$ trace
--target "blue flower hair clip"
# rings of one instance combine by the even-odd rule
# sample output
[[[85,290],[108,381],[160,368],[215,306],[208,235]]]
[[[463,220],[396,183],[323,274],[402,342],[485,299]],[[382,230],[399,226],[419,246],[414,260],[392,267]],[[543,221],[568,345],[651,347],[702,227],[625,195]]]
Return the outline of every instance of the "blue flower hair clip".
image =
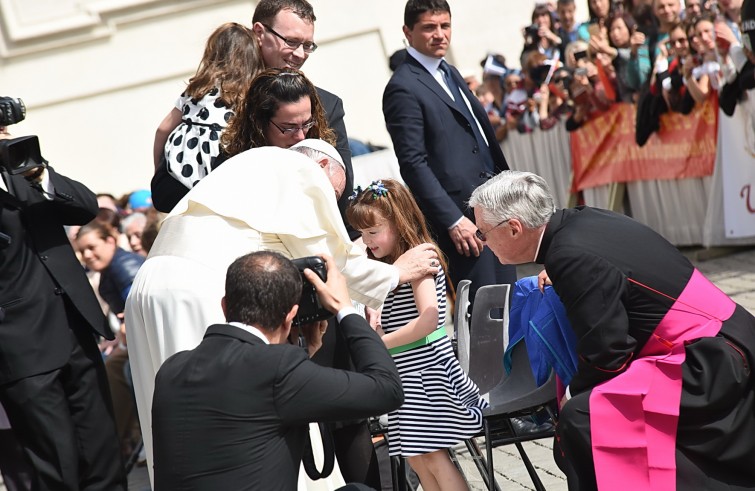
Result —
[[[384,184],[383,184],[382,180],[376,180],[371,183],[367,188],[363,189],[359,185],[355,188],[351,196],[348,197],[349,201],[355,200],[358,196],[364,192],[371,191],[373,200],[377,199],[379,197],[384,197],[388,195],[388,191]]]
[[[372,190],[372,195],[373,201],[379,197],[385,197],[388,195],[388,191],[381,180],[376,180],[369,185],[366,190]]]
[[[348,200],[351,201],[355,200],[363,191],[364,190],[360,187],[362,186],[357,186],[354,190],[352,194],[348,197]]]

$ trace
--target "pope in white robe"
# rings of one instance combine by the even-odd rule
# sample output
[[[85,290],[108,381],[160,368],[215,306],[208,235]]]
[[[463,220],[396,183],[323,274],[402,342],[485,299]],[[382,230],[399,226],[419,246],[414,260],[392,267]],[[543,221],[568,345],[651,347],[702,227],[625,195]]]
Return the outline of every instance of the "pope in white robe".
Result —
[[[368,259],[364,251],[350,240],[337,207],[334,189],[325,172],[310,158],[292,150],[275,147],[264,147],[249,150],[231,158],[198,183],[176,206],[164,221],[148,257],[135,278],[126,304],[125,319],[134,387],[150,475],[152,470],[151,407],[155,376],[163,361],[177,352],[195,348],[201,341],[208,326],[225,321],[221,306],[227,267],[239,256],[257,250],[275,250],[292,259],[325,253],[332,256],[347,280],[351,298],[375,310],[381,306],[387,294],[399,281],[400,268]],[[331,155],[339,156],[334,148],[316,139],[313,144],[318,150],[333,149]],[[428,248],[424,263],[429,264],[434,255]]]

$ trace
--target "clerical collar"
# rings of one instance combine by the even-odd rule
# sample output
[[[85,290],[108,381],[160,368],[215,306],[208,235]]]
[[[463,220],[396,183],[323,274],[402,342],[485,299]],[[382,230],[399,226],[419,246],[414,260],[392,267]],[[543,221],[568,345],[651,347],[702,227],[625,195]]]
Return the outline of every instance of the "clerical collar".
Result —
[[[243,330],[261,339],[266,345],[271,343],[261,330],[252,326],[239,322],[229,322],[228,324]]]
[[[533,260],[532,262],[536,262],[538,257],[544,235],[547,225],[547,224],[542,227],[538,243]]]
[[[428,56],[420,52],[411,46],[410,46],[405,49],[407,49],[407,53],[420,63],[429,73],[434,75],[437,71],[442,60],[442,58],[437,58]]]

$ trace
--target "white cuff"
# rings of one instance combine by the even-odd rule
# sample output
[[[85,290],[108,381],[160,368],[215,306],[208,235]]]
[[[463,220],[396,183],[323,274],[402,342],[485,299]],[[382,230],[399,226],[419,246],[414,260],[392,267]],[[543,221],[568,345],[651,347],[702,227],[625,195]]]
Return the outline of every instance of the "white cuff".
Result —
[[[352,306],[348,306],[343,308],[337,313],[336,318],[338,322],[341,322],[344,317],[348,315],[355,314],[359,315],[356,309]]]
[[[462,220],[463,220],[464,216],[462,214],[462,217],[461,217],[457,220],[450,226],[449,225],[448,230],[450,230],[459,225]]]
[[[45,168],[42,173],[42,177],[39,183],[40,187],[44,192],[42,193],[45,199],[52,201],[54,197],[54,187],[50,179],[49,173],[47,169]]]
[[[398,268],[394,266],[392,268],[392,272],[390,285],[389,292],[395,290],[399,283],[400,277],[400,272]]]

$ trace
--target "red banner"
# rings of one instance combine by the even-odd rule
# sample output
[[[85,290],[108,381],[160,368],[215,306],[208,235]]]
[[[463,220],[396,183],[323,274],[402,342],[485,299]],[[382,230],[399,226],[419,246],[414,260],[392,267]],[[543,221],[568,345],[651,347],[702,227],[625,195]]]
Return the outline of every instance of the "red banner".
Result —
[[[626,182],[642,180],[664,180],[690,178],[712,175],[715,161],[718,106],[717,97],[709,97],[702,105],[698,104],[690,114],[668,113],[661,116],[659,131],[651,135],[643,147],[638,146],[635,141],[636,105],[625,103],[615,104],[611,109],[585,124],[578,130],[571,133],[571,144],[573,173],[572,192],[616,182]]]

